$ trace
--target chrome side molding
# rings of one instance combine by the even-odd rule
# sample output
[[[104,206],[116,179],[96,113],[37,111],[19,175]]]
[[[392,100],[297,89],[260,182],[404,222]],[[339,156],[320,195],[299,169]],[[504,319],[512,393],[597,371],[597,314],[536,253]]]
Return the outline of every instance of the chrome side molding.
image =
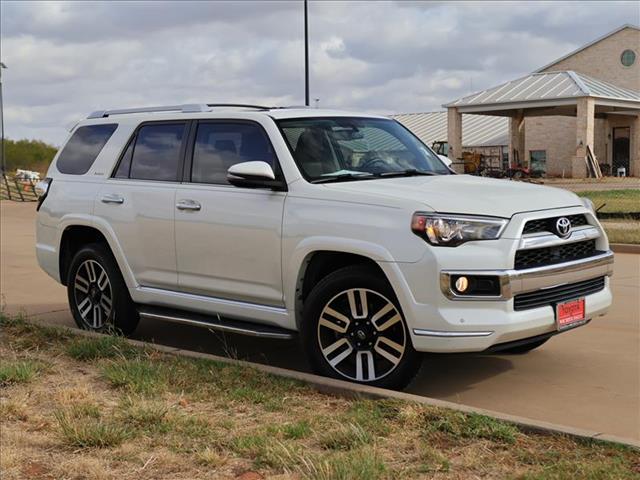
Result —
[[[491,331],[441,331],[422,329],[413,329],[413,333],[418,336],[425,336],[445,338],[477,337],[484,337],[492,335],[495,332]]]
[[[220,331],[256,337],[285,340],[289,340],[296,337],[296,332],[277,327],[230,319],[223,318],[218,315],[214,314],[210,316],[186,311],[153,307],[141,306],[139,309],[139,317],[154,320],[160,320],[178,323]]]

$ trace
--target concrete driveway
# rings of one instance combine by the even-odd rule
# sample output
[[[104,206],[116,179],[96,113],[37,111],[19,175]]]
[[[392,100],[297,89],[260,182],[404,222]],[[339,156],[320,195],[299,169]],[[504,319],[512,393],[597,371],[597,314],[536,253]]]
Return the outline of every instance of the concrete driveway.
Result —
[[[593,320],[589,325],[553,338],[541,348],[524,356],[486,355],[427,356],[421,372],[409,388],[409,392],[506,413],[640,440],[640,255],[617,254],[613,279],[614,303],[609,315]],[[2,201],[0,205],[1,224],[0,291],[6,310],[12,313],[20,311],[45,319],[53,324],[74,325],[66,303],[66,291],[38,268],[34,252],[34,229],[35,205]],[[307,369],[304,356],[296,342],[270,341],[230,335],[223,335],[196,328],[166,323],[142,321],[134,337],[177,347],[217,354],[222,354],[293,369]]]

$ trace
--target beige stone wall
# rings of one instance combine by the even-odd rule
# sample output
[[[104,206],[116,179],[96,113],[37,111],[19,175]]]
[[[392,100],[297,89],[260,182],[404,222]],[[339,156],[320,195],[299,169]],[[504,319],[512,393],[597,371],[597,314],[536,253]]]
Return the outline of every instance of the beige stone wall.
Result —
[[[557,116],[550,117],[530,117],[525,120],[525,157],[528,163],[531,150],[547,150],[547,176],[560,177],[564,174],[568,178],[571,174],[572,160],[576,153],[576,133],[577,123],[575,117]],[[636,117],[621,115],[610,115],[606,118],[596,118],[594,129],[594,152],[599,163],[611,165],[612,161],[612,142],[610,136],[614,127],[631,127],[631,170],[627,175],[640,176],[640,120]]]
[[[543,71],[571,70],[609,82],[619,86],[636,90],[640,90],[640,30],[627,28],[549,67]],[[630,49],[636,52],[636,62],[630,67],[624,67],[620,61],[620,56],[625,49]]]
[[[530,117],[525,119],[525,165],[529,165],[530,151],[535,150],[545,150],[547,161],[547,176],[571,177],[571,159],[575,156],[576,136],[576,118],[563,116],[550,116],[546,117]]]

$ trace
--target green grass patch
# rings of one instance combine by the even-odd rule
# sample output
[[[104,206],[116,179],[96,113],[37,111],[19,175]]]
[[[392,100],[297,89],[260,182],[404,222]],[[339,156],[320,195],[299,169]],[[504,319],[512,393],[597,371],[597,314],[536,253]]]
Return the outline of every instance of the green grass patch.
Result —
[[[135,351],[132,347],[125,342],[123,338],[115,336],[105,335],[96,338],[86,337],[77,337],[70,340],[66,347],[66,353],[74,359],[82,361],[86,361],[104,358],[124,357],[131,356]]]
[[[57,421],[60,433],[65,444],[72,447],[81,448],[107,448],[117,446],[127,439],[133,436],[133,431],[126,425],[112,419],[102,418],[97,407],[82,405],[56,411],[53,416]]]
[[[613,190],[591,191],[576,192],[577,195],[591,199],[597,209],[606,204],[600,211],[611,213],[621,213],[640,212],[640,189],[624,189],[622,190]]]
[[[11,360],[3,359],[0,365],[0,386],[6,386],[14,384],[25,383],[32,381],[42,370],[42,366],[40,362],[32,360]]]
[[[58,348],[66,343],[71,338],[71,334],[64,330],[59,328],[36,325],[29,322],[21,315],[12,316],[0,311],[0,327],[5,335],[9,339],[10,343],[18,349],[38,350],[54,348]]]
[[[291,439],[296,440],[305,438],[310,435],[312,430],[309,422],[305,420],[295,422],[286,424],[281,427],[282,434],[285,439]]]
[[[514,444],[520,431],[514,426],[505,422],[498,420],[486,416],[473,413],[469,414],[465,414],[458,412],[450,412],[439,409],[425,412],[423,426],[427,435],[440,433],[454,438],[471,439],[484,439],[501,443]]]
[[[359,424],[347,423],[349,424],[340,424],[335,428],[323,433],[319,439],[319,443],[323,448],[331,450],[351,450],[373,443],[373,436]]]
[[[301,462],[298,468],[298,472],[304,479],[313,480],[377,480],[385,477],[388,469],[374,448],[365,448],[356,451],[346,452],[318,459],[308,458]]]
[[[134,398],[127,396],[121,403],[119,408],[123,419],[126,424],[135,429],[149,435],[168,433],[172,427],[169,408],[163,402],[155,401],[151,401],[144,399]]]
[[[154,361],[147,357],[139,357],[131,359],[119,359],[107,362],[102,368],[102,374],[107,381],[114,387],[123,389],[132,393],[148,395],[162,393],[167,387],[167,374],[165,366],[162,360]]]

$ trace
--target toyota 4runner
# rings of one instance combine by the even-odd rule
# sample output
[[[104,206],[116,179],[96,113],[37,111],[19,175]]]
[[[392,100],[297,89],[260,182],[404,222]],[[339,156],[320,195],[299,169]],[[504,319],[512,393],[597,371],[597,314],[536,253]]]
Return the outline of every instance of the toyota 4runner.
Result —
[[[612,300],[609,284],[614,258],[591,203],[568,191],[529,184],[457,175],[435,153],[398,122],[384,117],[315,109],[209,104],[95,112],[75,126],[51,165],[46,178],[38,184],[37,257],[42,269],[67,288],[70,307],[78,327],[100,331],[112,329],[129,335],[141,319],[175,322],[272,339],[300,338],[312,369],[324,375],[385,387],[403,388],[418,371],[422,352],[526,352],[543,344],[553,335],[577,327],[606,312]]]

